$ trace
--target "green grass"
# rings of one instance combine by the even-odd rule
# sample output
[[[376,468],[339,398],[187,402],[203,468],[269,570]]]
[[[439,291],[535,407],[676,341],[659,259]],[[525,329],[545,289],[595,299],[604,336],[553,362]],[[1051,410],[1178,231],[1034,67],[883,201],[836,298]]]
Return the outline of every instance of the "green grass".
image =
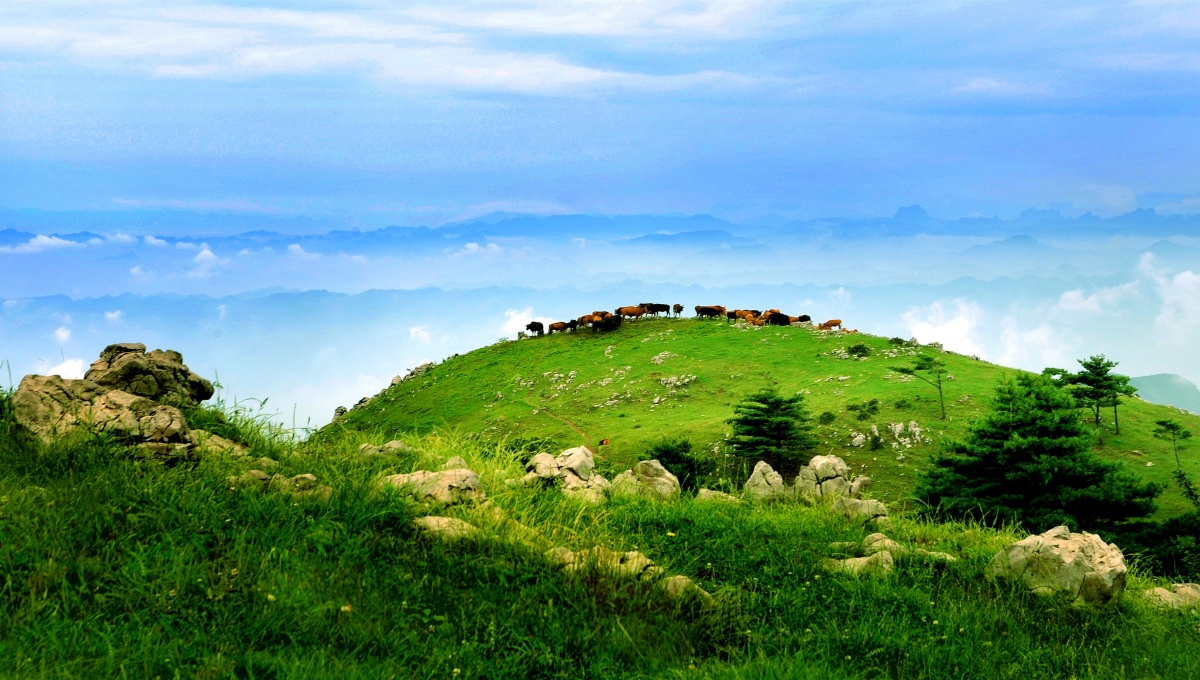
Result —
[[[914,477],[947,437],[960,437],[972,418],[984,412],[999,380],[1018,371],[952,353],[941,354],[953,379],[944,385],[948,419],[941,421],[936,390],[918,381],[905,382],[888,367],[905,364],[910,358],[885,356],[898,349],[885,338],[863,334],[817,333],[797,328],[730,326],[722,322],[687,319],[649,319],[625,324],[616,332],[598,335],[587,332],[549,336],[488,346],[443,362],[425,375],[392,387],[318,434],[318,439],[335,442],[342,432],[371,432],[381,440],[445,428],[459,428],[491,438],[542,438],[562,447],[611,441],[598,449],[600,462],[612,471],[628,468],[656,439],[666,436],[690,438],[698,449],[723,458],[733,405],[745,394],[770,384],[785,392],[805,392],[807,409],[815,416],[829,410],[838,418],[815,429],[821,441],[815,453],[841,455],[859,473],[873,477],[877,497],[901,504],[911,493]],[[1114,434],[1107,413],[1097,450],[1103,458],[1125,461],[1146,479],[1169,486],[1160,499],[1160,516],[1175,515],[1190,508],[1169,477],[1175,463],[1168,444],[1150,436],[1156,419],[1173,418],[1200,434],[1200,417],[1130,398],[1121,406],[1121,434]],[[886,434],[886,424],[916,420],[933,441],[908,449],[892,449],[886,435],[884,447],[874,451],[850,447],[851,432],[867,430],[873,424]],[[872,399],[881,401],[879,414],[860,422],[846,406]],[[695,374],[695,380],[669,397],[661,379]],[[1184,454],[1184,467],[1194,476],[1200,476],[1200,447],[1192,446],[1192,455]],[[840,352],[862,342],[871,352],[865,359],[839,358]],[[653,359],[665,351],[671,353],[657,365]],[[621,395],[615,405],[605,405],[614,394]],[[665,403],[653,404],[655,396],[666,397]]]
[[[113,442],[81,437],[49,445],[7,437],[0,442],[0,674],[7,677],[710,677],[883,678],[1042,677],[1085,678],[1196,677],[1199,616],[1151,609],[1130,591],[1121,606],[1103,614],[1075,610],[984,580],[983,565],[1016,535],[976,526],[897,520],[887,533],[901,542],[953,553],[960,561],[945,567],[903,565],[889,578],[874,580],[825,573],[819,565],[831,542],[861,540],[869,530],[843,522],[820,508],[616,500],[600,507],[581,504],[552,491],[508,487],[503,481],[521,476],[527,448],[442,432],[411,440],[419,452],[400,458],[364,458],[350,452],[361,438],[295,449],[266,435],[252,442],[251,458],[274,453],[283,474],[313,473],[336,490],[329,502],[295,500],[283,494],[228,490],[225,479],[256,464],[247,459],[214,457],[170,467],[138,458]],[[450,455],[462,455],[479,474],[493,503],[540,534],[541,540],[523,542],[500,529],[479,540],[446,545],[419,539],[409,522],[421,511],[396,494],[373,492],[373,482],[385,474],[436,467]],[[641,550],[672,573],[687,574],[716,596],[711,611],[680,608],[647,584],[593,576],[567,576],[541,556],[548,545]],[[484,510],[454,507],[446,512],[488,527]],[[1129,583],[1132,592],[1154,584],[1135,572]],[[234,413],[235,426],[250,429],[254,422]]]

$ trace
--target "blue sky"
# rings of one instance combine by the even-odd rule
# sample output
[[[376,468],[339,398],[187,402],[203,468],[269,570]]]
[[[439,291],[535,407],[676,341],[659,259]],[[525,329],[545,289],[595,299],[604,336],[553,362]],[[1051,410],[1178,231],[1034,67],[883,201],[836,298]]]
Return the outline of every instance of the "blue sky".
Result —
[[[1013,215],[1030,206],[1112,215],[1147,206],[1166,214],[1200,212],[1200,96],[1200,4],[1183,2],[561,2],[92,2],[14,1],[0,5],[0,207],[102,211],[171,208],[328,217],[360,225],[435,224],[498,210],[538,213],[709,213],[738,221],[891,214],[898,206],[919,203],[936,216]]]

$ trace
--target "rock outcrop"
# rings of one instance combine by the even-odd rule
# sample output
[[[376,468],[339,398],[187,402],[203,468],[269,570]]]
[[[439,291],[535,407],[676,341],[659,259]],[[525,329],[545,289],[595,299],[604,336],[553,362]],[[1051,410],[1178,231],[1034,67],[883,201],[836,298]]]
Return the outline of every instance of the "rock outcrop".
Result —
[[[485,500],[486,497],[477,474],[469,469],[457,468],[434,472],[428,471],[420,471],[404,474],[398,474],[385,477],[378,482],[378,487],[383,488],[391,487],[398,489],[419,503],[448,505]]]
[[[1172,584],[1169,588],[1157,587],[1146,593],[1146,597],[1155,605],[1173,609],[1192,609],[1200,606],[1200,585],[1187,583],[1185,584]]]
[[[186,367],[179,353],[171,350],[145,351],[145,345],[133,343],[108,345],[82,379],[65,379],[58,376],[25,375],[12,399],[15,419],[22,426],[47,442],[77,429],[108,433],[151,454],[164,457],[186,454],[192,451],[244,454],[247,450],[244,446],[202,431],[190,429],[181,410],[213,396],[213,385]]]
[[[794,493],[799,500],[812,504],[820,502],[831,503],[844,496],[859,498],[870,487],[871,481],[869,477],[853,477],[847,464],[838,456],[814,456],[807,465],[800,469],[794,481]]]
[[[743,487],[743,494],[756,501],[768,502],[788,499],[790,495],[781,475],[773,470],[771,466],[764,461],[759,461],[756,465]]]
[[[1030,536],[1009,546],[995,555],[987,569],[988,578],[1010,580],[1022,583],[1032,592],[1039,595],[1062,595],[1076,605],[1103,606],[1118,601],[1125,587],[1127,569],[1122,552],[1116,545],[1105,543],[1100,537],[1090,533],[1073,533],[1065,526],[1058,526],[1039,535]]]
[[[580,498],[595,503],[604,501],[604,494],[610,485],[606,479],[594,471],[595,465],[592,452],[584,446],[565,450],[556,457],[546,453],[537,454],[524,466],[527,472],[520,482],[524,484],[558,484],[564,494]]]
[[[736,504],[741,503],[740,499],[730,494],[705,488],[698,489],[696,500],[701,501],[707,501],[724,502]]]
[[[930,551],[920,548],[910,548],[890,538],[882,533],[872,533],[858,543],[833,543],[830,547],[836,552],[855,557],[869,557],[884,551],[888,552],[897,563],[917,561],[918,562],[948,563],[957,561],[956,557],[947,553]]]
[[[632,469],[621,473],[611,482],[611,492],[615,495],[630,495],[662,500],[667,500],[680,497],[681,489],[677,477],[668,471],[657,460],[639,461]]]
[[[445,541],[451,541],[476,537],[479,533],[478,528],[463,520],[449,517],[433,516],[428,516],[414,519],[412,523],[424,537]]]
[[[872,499],[858,499],[845,496],[841,496],[830,506],[833,511],[853,522],[864,522],[877,521],[888,518],[886,506],[882,502]]]

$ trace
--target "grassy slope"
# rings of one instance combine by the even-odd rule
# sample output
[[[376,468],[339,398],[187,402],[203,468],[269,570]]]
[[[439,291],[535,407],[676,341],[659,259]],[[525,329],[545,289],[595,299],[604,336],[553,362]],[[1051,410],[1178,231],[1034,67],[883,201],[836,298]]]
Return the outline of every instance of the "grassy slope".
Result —
[[[299,451],[242,427],[254,447],[250,459],[215,457],[171,468],[135,459],[120,446],[83,438],[46,448],[0,439],[0,677],[488,677],[1039,678],[1198,677],[1197,614],[1156,611],[1129,592],[1120,607],[1107,613],[1080,612],[986,581],[981,574],[990,557],[1015,535],[973,527],[897,520],[887,532],[901,541],[955,554],[961,560],[945,569],[905,564],[886,580],[829,575],[818,566],[831,541],[861,540],[869,530],[840,521],[820,508],[706,505],[687,498],[667,503],[626,499],[589,507],[550,491],[506,487],[504,480],[520,476],[526,451],[465,436],[414,437],[419,454],[398,458],[363,458],[351,452],[362,436]],[[642,550],[672,573],[688,574],[714,593],[719,606],[713,612],[679,610],[648,585],[601,578],[567,576],[541,557],[542,545],[526,545],[499,531],[481,541],[447,545],[420,540],[409,523],[420,510],[396,495],[371,491],[383,474],[438,467],[449,455],[461,455],[480,475],[494,503],[556,545]],[[261,454],[277,457],[281,474],[313,473],[336,489],[330,502],[296,501],[283,494],[228,490],[225,477],[245,469]],[[459,507],[448,512],[482,525],[483,512]],[[1134,574],[1128,587],[1135,592],[1153,584]]]
[[[555,335],[489,346],[444,362],[424,376],[393,387],[326,430],[329,435],[340,429],[368,432],[380,440],[445,427],[500,437],[545,437],[562,447],[610,439],[598,459],[611,470],[627,468],[652,440],[664,435],[685,436],[707,449],[720,448],[734,404],[747,392],[772,383],[782,391],[806,391],[808,408],[815,415],[827,410],[839,415],[834,424],[817,427],[822,443],[816,453],[842,455],[857,471],[874,477],[878,498],[905,498],[912,489],[913,475],[936,451],[943,438],[961,436],[970,419],[985,411],[996,382],[1016,371],[951,353],[941,354],[955,379],[944,386],[948,419],[941,422],[934,389],[920,382],[903,383],[888,367],[906,363],[907,357],[888,358],[885,353],[897,349],[884,338],[861,334],[820,334],[797,328],[733,327],[721,322],[660,319],[626,323],[616,333]],[[1168,445],[1150,436],[1155,419],[1174,418],[1200,434],[1200,418],[1133,398],[1121,408],[1121,435],[1115,435],[1107,418],[1098,452],[1104,457],[1126,461],[1148,479],[1168,484],[1175,464]],[[876,424],[883,432],[887,423],[917,420],[934,441],[903,451],[886,447],[873,452],[849,447],[850,433]],[[876,398],[884,404],[879,414],[867,422],[858,422],[846,408],[848,402]],[[696,375],[696,381],[655,407],[653,400],[669,391],[657,382],[664,377]],[[1186,502],[1170,484],[1160,503],[1164,515],[1184,510]],[[866,360],[837,358],[832,352],[862,342],[873,351]],[[1185,469],[1200,476],[1200,457],[1185,457]],[[906,410],[894,407],[904,397],[914,405]],[[659,365],[651,360],[663,352],[671,353]],[[621,395],[616,406],[603,406],[613,395]]]

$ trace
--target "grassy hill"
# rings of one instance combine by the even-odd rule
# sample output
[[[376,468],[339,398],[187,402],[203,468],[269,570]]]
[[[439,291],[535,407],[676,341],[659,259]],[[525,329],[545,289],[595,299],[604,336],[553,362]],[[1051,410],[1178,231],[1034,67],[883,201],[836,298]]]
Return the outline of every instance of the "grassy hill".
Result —
[[[815,453],[842,455],[857,473],[873,477],[877,497],[894,502],[909,496],[914,476],[946,438],[960,437],[972,418],[985,411],[997,382],[1017,370],[936,349],[893,344],[889,339],[865,334],[821,333],[795,327],[756,327],[690,319],[648,319],[626,323],[610,334],[570,333],[495,344],[445,361],[423,375],[390,387],[325,429],[318,438],[335,438],[350,431],[379,441],[441,429],[456,429],[497,439],[546,439],[552,448],[588,444],[599,452],[598,461],[613,471],[628,468],[652,441],[664,436],[682,436],[723,460],[733,405],[746,393],[771,384],[783,392],[803,392],[813,416],[829,411],[837,417],[830,425],[816,425],[821,444]],[[1169,484],[1174,462],[1168,445],[1150,436],[1155,419],[1174,418],[1200,434],[1200,417],[1132,398],[1120,408],[1121,433],[1116,435],[1107,414],[1097,451],[1102,457],[1125,461],[1147,479]],[[947,419],[941,421],[936,390],[890,369],[907,363],[916,350],[936,352],[946,363],[951,378],[944,386]],[[916,422],[929,441],[905,449],[888,433],[887,424]],[[852,433],[868,431],[872,424],[884,435],[882,449],[851,447]],[[1160,500],[1162,515],[1184,510],[1186,502],[1171,483]],[[862,422],[846,406],[874,398],[880,401],[879,414]],[[861,342],[871,353],[863,358],[853,357],[845,350]],[[1185,468],[1200,476],[1200,457],[1185,457]]]

